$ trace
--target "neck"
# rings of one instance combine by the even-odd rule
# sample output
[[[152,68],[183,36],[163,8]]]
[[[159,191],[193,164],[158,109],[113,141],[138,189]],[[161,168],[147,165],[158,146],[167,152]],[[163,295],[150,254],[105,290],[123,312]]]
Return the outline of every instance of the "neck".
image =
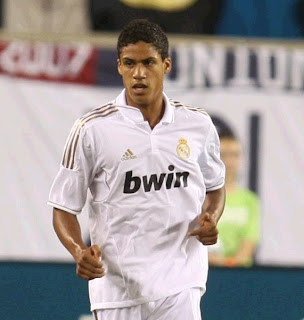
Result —
[[[127,103],[139,109],[142,113],[143,117],[149,124],[152,129],[159,123],[163,116],[165,109],[165,102],[162,95],[156,100],[151,103],[144,104],[140,104],[129,101],[128,96],[127,99]]]
[[[148,108],[140,108],[141,111],[145,120],[148,121],[149,124],[152,129],[159,123],[162,118],[164,113],[165,107],[164,101],[162,101],[162,103],[155,107],[151,106]]]

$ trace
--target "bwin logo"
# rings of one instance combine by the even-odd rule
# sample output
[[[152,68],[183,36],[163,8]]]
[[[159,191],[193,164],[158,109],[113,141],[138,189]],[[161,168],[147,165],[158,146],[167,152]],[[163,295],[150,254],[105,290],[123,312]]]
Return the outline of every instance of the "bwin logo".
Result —
[[[180,172],[162,173],[158,176],[157,174],[153,174],[149,177],[146,175],[142,177],[136,176],[132,176],[132,171],[128,171],[125,176],[124,188],[123,192],[128,194],[135,193],[139,190],[142,185],[145,192],[150,192],[153,185],[155,191],[160,190],[163,185],[164,185],[166,189],[171,189],[172,187],[177,188],[182,187],[180,186],[187,187],[189,182],[187,180],[190,172]],[[175,167],[172,164],[168,166],[169,171],[173,171]],[[182,184],[181,182],[182,179]]]

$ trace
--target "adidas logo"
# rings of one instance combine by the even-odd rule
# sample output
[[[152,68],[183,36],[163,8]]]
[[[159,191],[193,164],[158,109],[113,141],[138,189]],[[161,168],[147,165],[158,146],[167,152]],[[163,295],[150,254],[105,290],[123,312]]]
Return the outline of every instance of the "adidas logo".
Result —
[[[137,158],[130,149],[127,149],[127,150],[123,155],[121,159],[122,161],[129,160]]]

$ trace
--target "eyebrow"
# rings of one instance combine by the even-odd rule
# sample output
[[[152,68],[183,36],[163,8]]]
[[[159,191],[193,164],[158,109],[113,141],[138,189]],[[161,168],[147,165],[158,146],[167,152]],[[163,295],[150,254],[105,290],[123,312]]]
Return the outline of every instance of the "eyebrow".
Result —
[[[158,59],[156,58],[151,56],[151,57],[146,58],[142,60],[139,61],[141,62],[145,62],[151,60],[157,61],[156,60]],[[134,62],[137,60],[127,57],[122,57],[122,61],[127,61]]]

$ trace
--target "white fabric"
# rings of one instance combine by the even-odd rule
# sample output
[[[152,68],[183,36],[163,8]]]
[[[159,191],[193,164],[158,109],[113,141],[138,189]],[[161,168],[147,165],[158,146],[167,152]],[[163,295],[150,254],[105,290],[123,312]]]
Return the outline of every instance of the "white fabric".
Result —
[[[101,246],[107,276],[89,281],[91,309],[127,307],[166,297],[191,287],[199,287],[204,289],[207,275],[207,249],[194,237],[188,237],[186,233],[197,226],[197,217],[200,213],[206,190],[214,190],[224,185],[224,167],[219,158],[219,143],[217,134],[209,116],[201,110],[193,110],[165,97],[166,109],[163,119],[152,130],[137,108],[125,107],[125,96],[123,92],[113,103],[91,113],[76,122],[67,142],[63,159],[63,163],[51,189],[49,200],[49,204],[75,214],[80,212],[86,201],[86,189],[90,189],[92,196],[90,216],[91,243]],[[188,146],[189,158],[181,156],[179,149],[186,150]]]
[[[201,312],[200,308],[201,292],[200,288],[191,288],[175,295],[155,301],[127,308],[95,310],[94,314],[94,320],[121,320],[123,319],[138,320],[201,320]]]

